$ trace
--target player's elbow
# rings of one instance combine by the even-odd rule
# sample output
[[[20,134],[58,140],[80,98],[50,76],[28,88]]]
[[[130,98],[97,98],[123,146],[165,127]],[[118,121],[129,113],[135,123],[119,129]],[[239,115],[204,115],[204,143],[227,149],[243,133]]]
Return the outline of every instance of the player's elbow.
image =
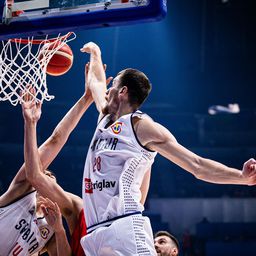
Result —
[[[36,172],[29,172],[28,169],[27,169],[26,174],[26,178],[29,183],[34,187],[36,187],[37,184],[40,183],[39,174]],[[28,168],[26,167],[25,165],[25,168]]]

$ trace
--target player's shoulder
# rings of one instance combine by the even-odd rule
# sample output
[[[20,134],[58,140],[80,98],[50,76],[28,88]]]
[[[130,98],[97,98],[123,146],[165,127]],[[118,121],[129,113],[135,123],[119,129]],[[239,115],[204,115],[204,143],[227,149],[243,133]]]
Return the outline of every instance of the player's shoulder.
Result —
[[[139,111],[136,111],[132,116],[132,122],[133,128],[136,134],[143,134],[145,135],[151,132],[152,129],[154,129],[155,123],[153,119],[147,114],[143,112]]]
[[[147,114],[146,113],[139,110],[138,110],[133,113],[132,114],[132,118],[133,124],[137,123],[138,122],[148,123],[149,122],[154,122],[154,120]]]

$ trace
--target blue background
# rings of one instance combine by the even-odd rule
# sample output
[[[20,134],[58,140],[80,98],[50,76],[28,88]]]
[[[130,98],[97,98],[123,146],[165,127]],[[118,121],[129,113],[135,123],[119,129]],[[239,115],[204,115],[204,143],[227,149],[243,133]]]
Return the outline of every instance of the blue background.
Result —
[[[38,126],[38,139],[40,144],[49,136],[61,118],[82,94],[84,90],[84,66],[89,56],[80,52],[80,48],[90,40],[101,46],[103,61],[108,65],[107,76],[114,76],[122,69],[130,67],[139,69],[147,74],[153,85],[153,89],[142,110],[151,115],[154,119],[167,127],[184,146],[201,155],[240,169],[244,161],[255,156],[256,140],[255,130],[256,126],[255,110],[256,50],[256,17],[254,13],[254,1],[234,0],[225,1],[217,0],[174,0],[168,2],[168,14],[164,20],[157,22],[81,31],[77,32],[77,38],[69,44],[74,52],[74,63],[72,69],[66,74],[60,77],[47,77],[49,93],[55,95],[55,100],[44,103],[42,116]],[[202,198],[227,196],[231,198],[254,198],[256,194],[256,187],[214,185],[197,180],[189,174],[158,156],[152,171],[152,179],[149,198]],[[97,121],[97,110],[92,105],[51,167],[56,174],[59,182],[66,190],[81,195],[81,186],[83,167],[88,145]],[[0,191],[4,193],[23,160],[23,121],[20,106],[14,107],[6,102],[0,102]],[[230,103],[239,103],[241,110],[240,114],[210,116],[207,112],[209,106],[217,104],[226,105]],[[204,255],[197,252],[193,255]]]

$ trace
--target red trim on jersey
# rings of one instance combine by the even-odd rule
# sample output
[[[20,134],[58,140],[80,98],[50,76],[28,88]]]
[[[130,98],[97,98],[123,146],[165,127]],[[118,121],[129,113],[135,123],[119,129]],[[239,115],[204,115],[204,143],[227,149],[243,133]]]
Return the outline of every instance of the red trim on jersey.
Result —
[[[87,234],[86,229],[86,225],[84,216],[84,212],[83,209],[82,209],[79,215],[79,219],[77,224],[73,232],[71,239],[70,246],[71,244],[72,254],[75,256],[85,256],[85,254],[80,243],[80,239]]]

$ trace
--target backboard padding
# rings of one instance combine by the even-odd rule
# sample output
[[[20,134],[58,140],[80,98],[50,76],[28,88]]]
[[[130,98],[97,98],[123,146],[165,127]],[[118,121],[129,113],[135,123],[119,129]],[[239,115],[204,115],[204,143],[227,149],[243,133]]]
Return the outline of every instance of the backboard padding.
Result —
[[[66,7],[62,8],[43,8],[36,10],[26,12],[18,17],[13,17],[8,24],[0,24],[0,40],[17,37],[35,36],[48,34],[52,34],[101,27],[127,25],[136,23],[160,20],[165,16],[167,11],[166,0],[147,0],[146,5],[140,4],[130,1],[119,6],[113,4],[109,5],[106,5],[102,2],[85,6],[84,5],[73,8]]]

